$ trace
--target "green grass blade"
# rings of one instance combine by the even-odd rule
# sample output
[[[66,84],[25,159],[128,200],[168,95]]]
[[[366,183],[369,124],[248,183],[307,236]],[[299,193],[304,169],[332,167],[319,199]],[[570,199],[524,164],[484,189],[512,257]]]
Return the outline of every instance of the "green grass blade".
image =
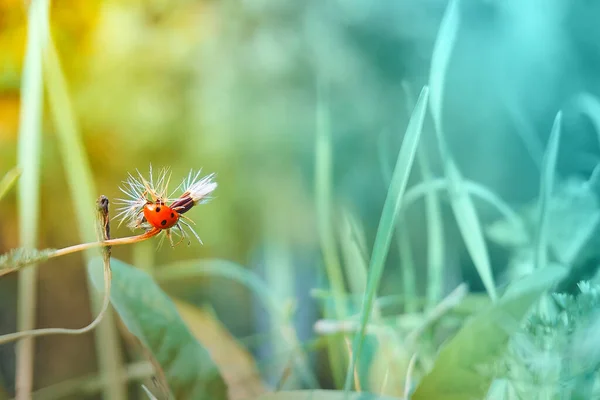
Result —
[[[427,291],[426,295],[428,308],[433,308],[441,301],[443,294],[444,264],[445,243],[444,238],[444,229],[440,199],[436,191],[430,191],[425,194],[426,219],[427,231]],[[433,178],[429,159],[424,148],[418,150],[417,159],[423,179],[426,183]]]
[[[493,301],[497,296],[491,265],[483,232],[475,207],[469,194],[466,189],[460,172],[454,163],[448,150],[443,131],[442,121],[443,107],[443,98],[445,79],[460,23],[459,0],[452,0],[448,5],[440,26],[433,52],[430,75],[431,97],[430,105],[435,127],[445,172],[449,182],[449,191],[452,208],[465,244],[486,289]]]
[[[383,272],[390,244],[406,188],[420,138],[424,121],[429,92],[429,88],[425,87],[422,90],[408,125],[398,157],[382,213],[374,244],[373,250],[369,266],[369,272],[367,288],[363,302],[361,313],[360,329],[355,335],[352,347],[353,351],[350,365],[347,372],[345,384],[345,391],[351,390],[353,371],[361,352],[367,325],[371,314],[375,297]]]
[[[82,143],[68,92],[68,88],[54,44],[50,41],[45,53],[44,66],[50,110],[55,127],[60,151],[65,170],[70,193],[75,210],[81,240],[88,242],[96,240],[95,209],[95,190],[93,177],[85,149]],[[126,388],[119,378],[121,372],[122,358],[119,345],[119,338],[114,321],[114,315],[109,308],[105,314],[102,322],[95,331],[97,352],[101,373],[106,379],[104,394],[105,399],[118,400],[126,398]],[[88,283],[90,299],[93,313],[99,312],[102,302],[102,295],[91,288],[91,274],[101,275],[101,268],[95,271],[89,269],[90,261],[97,253],[93,250],[84,252],[88,267]]]
[[[367,269],[368,259],[366,241],[363,229],[355,215],[349,209],[344,207],[341,212],[340,241],[341,250],[344,262],[343,265],[349,284],[349,295],[346,296],[347,300],[347,304],[350,304],[350,312],[353,316],[360,307],[360,301],[366,292],[368,271]],[[366,356],[356,364],[356,373],[359,380],[368,375],[369,371],[373,368],[373,364],[378,362],[376,355],[379,347],[379,338],[370,338],[364,345],[363,352]],[[380,322],[381,314],[380,309],[377,303],[373,310],[373,319]],[[350,337],[345,335],[344,339],[348,345]],[[363,390],[368,390],[368,388],[363,387]]]
[[[316,207],[319,235],[324,262],[331,289],[334,294],[334,303],[336,318],[341,319],[347,317],[347,311],[341,298],[345,295],[344,281],[340,261],[337,253],[332,212],[332,156],[330,119],[329,110],[321,90],[318,97],[316,121],[315,168],[315,181]]]
[[[492,301],[497,300],[497,294],[491,265],[482,227],[477,214],[475,207],[463,181],[463,179],[455,164],[451,160],[445,164],[446,171],[449,181],[449,192],[453,211],[460,231],[470,256],[472,259],[480,277]]]
[[[22,173],[22,168],[16,167],[6,173],[0,182],[0,200],[5,196],[16,183]]]
[[[430,190],[425,193],[425,214],[427,230],[427,282],[426,289],[427,307],[431,309],[437,305],[442,299],[443,293],[444,265],[445,242],[444,239],[444,226],[443,222],[440,198],[436,190]],[[434,179],[429,158],[426,147],[422,146],[418,149],[417,156],[417,160],[422,177],[423,183],[429,182]],[[414,101],[409,83],[404,82],[403,87],[407,100],[407,104],[413,105]],[[409,194],[415,188],[413,187],[405,195],[405,203],[407,203]],[[406,207],[403,203],[403,212],[406,212]],[[403,253],[407,253],[406,249]]]
[[[558,112],[555,118],[542,164],[542,171],[540,185],[540,191],[538,203],[538,224],[535,241],[535,268],[544,268],[547,264],[548,238],[548,214],[547,210],[553,189],[556,166],[560,140],[562,112]]]
[[[399,254],[403,289],[402,294],[406,312],[416,312],[418,308],[417,294],[416,267],[413,259],[412,250],[410,246],[410,238],[404,227],[404,206],[399,215],[395,230],[396,243]],[[389,185],[391,180],[392,172],[391,162],[388,158],[387,153],[388,145],[386,140],[388,131],[384,131],[380,136],[378,144],[378,149],[381,171],[385,183]],[[419,158],[422,148],[417,149],[417,161]]]
[[[438,132],[442,131],[442,115],[443,95],[445,87],[445,80],[449,63],[456,39],[460,23],[459,4],[459,0],[450,0],[440,25],[434,46],[431,63],[429,81],[429,85],[431,89],[430,102],[430,108],[435,127]]]
[[[433,370],[421,380],[411,399],[416,400],[447,400],[480,399],[485,397],[494,376],[490,369],[485,372],[484,368],[491,368],[493,363],[504,353],[510,336],[520,327],[520,322],[527,312],[548,289],[566,275],[566,269],[561,267],[550,267],[537,271],[523,279],[514,283],[500,300],[468,321],[454,337],[442,349],[435,363]]]
[[[402,271],[403,297],[404,309],[406,313],[414,313],[419,310],[418,301],[416,267],[407,230],[402,230],[400,226],[402,222],[400,221],[396,234],[400,260]]]
[[[342,211],[342,220],[340,230],[340,243],[344,262],[344,266],[352,294],[364,294],[367,282],[367,260],[365,256],[366,247],[364,241],[364,233],[356,220],[356,216],[345,207]]]
[[[460,23],[459,0],[450,0],[447,6],[438,31],[432,55],[429,79],[429,85],[431,89],[430,108],[435,130],[440,137],[442,137],[442,115],[443,97],[447,72]],[[429,277],[427,298],[429,307],[433,307],[442,297],[442,290],[441,283],[444,271],[443,260],[445,249],[443,234],[443,229],[439,199],[436,203],[435,198],[430,198],[427,202],[428,244],[428,271]],[[442,152],[443,161],[448,160]]]
[[[22,173],[18,188],[17,199],[19,211],[19,241],[21,247],[32,249],[36,248],[39,224],[41,137],[43,108],[43,89],[42,54],[47,41],[49,4],[47,0],[31,1],[28,11],[28,29],[21,89],[21,102],[19,126],[18,152],[17,157]],[[19,331],[30,330],[35,327],[36,305],[36,287],[37,273],[36,266],[32,265],[20,272],[18,284],[18,308],[17,327]],[[33,381],[34,342],[31,337],[18,342],[16,350],[16,379],[17,397],[26,398],[30,397]]]
[[[349,314],[344,299],[346,292],[341,265],[336,246],[332,209],[332,154],[330,118],[329,111],[323,91],[323,87],[319,85],[317,96],[315,148],[315,180],[316,214],[321,251],[328,280],[333,296],[333,314],[330,310],[327,303],[324,308],[324,313],[327,318],[345,319]],[[347,355],[342,343],[334,338],[327,337],[329,358],[336,386],[340,386],[343,381]]]
[[[159,287],[148,274],[119,260],[113,259],[111,265],[113,280],[111,295],[111,301],[128,330],[139,339],[160,365],[175,399],[204,400],[227,400],[227,389],[218,369],[206,348],[196,340],[182,319],[174,303]],[[90,261],[91,269],[101,268],[102,262],[100,258],[95,258]],[[91,281],[99,290],[102,286],[103,282],[93,275]]]

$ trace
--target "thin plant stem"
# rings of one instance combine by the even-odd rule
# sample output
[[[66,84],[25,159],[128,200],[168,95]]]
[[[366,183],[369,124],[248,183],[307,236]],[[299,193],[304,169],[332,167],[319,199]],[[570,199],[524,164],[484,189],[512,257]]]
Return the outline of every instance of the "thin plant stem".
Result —
[[[3,276],[20,270],[29,264],[37,263],[37,262],[70,254],[97,248],[131,244],[140,242],[152,238],[162,231],[159,229],[153,229],[140,235],[107,240],[103,240],[75,245],[53,251],[48,254],[42,259],[35,259],[25,264],[10,268],[0,269],[0,278]]]
[[[0,345],[21,339],[58,334],[73,335],[77,335],[89,332],[98,326],[108,309],[110,302],[110,293],[112,277],[110,262],[111,247],[114,245],[133,243],[153,237],[160,232],[160,229],[153,229],[141,235],[111,240],[109,235],[110,230],[108,214],[108,200],[104,195],[97,200],[99,236],[103,241],[82,244],[73,246],[58,250],[50,256],[50,258],[96,247],[103,247],[104,291],[104,295],[101,309],[97,316],[91,323],[84,327],[79,329],[57,328],[51,328],[28,330],[0,336]]]
[[[110,239],[110,231],[108,215],[108,200],[105,196],[101,196],[98,200],[97,204],[98,208],[98,217],[99,235],[103,240],[95,242],[80,244],[57,250],[50,254],[48,258],[54,258],[65,255],[94,248],[103,247],[104,285],[104,295],[101,309],[97,316],[91,323],[84,327],[79,329],[57,328],[51,328],[28,330],[0,336],[0,345],[21,339],[58,334],[73,335],[77,335],[89,332],[98,326],[108,309],[110,302],[110,292],[112,276],[110,264],[110,250],[112,246],[135,243],[148,239],[158,234],[161,230],[155,228],[140,235],[116,239]]]
[[[105,260],[104,265],[104,297],[101,311],[91,323],[84,327],[79,329],[57,328],[51,328],[28,330],[4,335],[0,336],[0,345],[4,344],[25,338],[29,338],[36,337],[59,334],[70,335],[77,335],[89,332],[95,328],[101,321],[110,303],[110,291],[112,274],[110,268],[110,263]]]
[[[137,243],[148,239],[157,235],[161,230],[156,228],[139,235],[121,238],[79,244],[57,250],[49,255],[48,258],[54,258],[90,249],[98,248],[102,247],[123,245]]]

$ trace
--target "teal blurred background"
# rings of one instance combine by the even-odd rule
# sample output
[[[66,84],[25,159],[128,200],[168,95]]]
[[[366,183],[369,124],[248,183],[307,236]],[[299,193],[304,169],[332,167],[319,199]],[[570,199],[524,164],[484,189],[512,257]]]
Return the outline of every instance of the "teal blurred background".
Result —
[[[51,17],[53,33],[67,78],[98,193],[115,199],[128,172],[147,171],[148,166],[171,166],[174,178],[183,178],[190,168],[216,173],[219,186],[212,202],[190,212],[205,245],[156,248],[156,242],[113,249],[113,256],[144,268],[186,259],[221,258],[237,262],[262,275],[275,293],[296,300],[296,324],[301,340],[314,340],[313,325],[322,313],[321,303],[309,295],[314,288],[327,288],[319,241],[315,203],[315,147],[317,84],[323,83],[330,108],[334,214],[347,206],[364,227],[368,250],[372,246],[388,184],[385,171],[393,168],[409,117],[420,89],[427,83],[433,45],[447,1],[437,0],[269,1],[115,0],[80,2],[63,0],[52,2]],[[541,160],[556,112],[564,111],[558,175],[587,179],[600,160],[600,143],[594,120],[581,111],[588,98],[600,94],[599,5],[589,1],[475,0],[460,3],[461,26],[448,71],[443,120],[451,152],[465,177],[488,187],[516,209],[532,201],[538,195]],[[0,0],[0,175],[16,165],[20,75],[27,28],[23,1]],[[51,261],[40,270],[37,326],[83,327],[91,317],[81,256]],[[59,248],[80,242],[65,175],[66,166],[60,156],[52,124],[46,121],[43,132],[40,248]],[[164,285],[167,291],[196,304],[210,303],[226,326],[240,339],[269,330],[263,311],[244,287],[214,277]],[[96,371],[92,334],[79,337],[52,337],[36,340],[35,384],[37,388]],[[484,288],[467,254],[448,204],[442,203],[446,243],[444,292],[465,281],[474,292]],[[404,220],[417,267],[419,293],[425,293],[426,235],[424,205],[418,202]],[[19,246],[15,190],[1,204],[0,253]],[[0,279],[0,334],[16,330],[16,276]],[[398,251],[392,251],[389,258],[380,294],[398,294],[402,284]],[[10,393],[14,379],[14,346],[1,346],[0,351],[0,380]],[[429,119],[421,140],[436,175],[443,175]],[[509,258],[507,249],[490,242],[491,260],[500,285]],[[495,211],[477,202],[480,217],[486,225],[500,218]],[[257,359],[268,358],[272,349],[265,343],[255,351]],[[317,370],[324,386],[333,385],[330,373],[324,368]],[[113,226],[114,238],[132,234],[126,228]],[[416,163],[411,185],[423,179]],[[327,355],[315,352],[315,362],[324,363]],[[265,371],[268,380],[275,381],[280,373]]]

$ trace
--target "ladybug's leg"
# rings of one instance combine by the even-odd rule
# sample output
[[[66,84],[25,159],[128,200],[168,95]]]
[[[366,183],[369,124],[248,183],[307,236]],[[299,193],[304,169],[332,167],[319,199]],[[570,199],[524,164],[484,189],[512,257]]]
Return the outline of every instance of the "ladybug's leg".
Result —
[[[170,242],[170,244],[172,248],[175,247],[170,230],[171,229],[166,229],[165,231],[166,235]]]
[[[175,244],[176,246],[180,244],[185,238],[185,235],[182,234],[181,239]]]
[[[203,244],[202,240],[200,238],[191,225],[190,225],[185,221],[183,219],[179,219],[178,223],[180,222],[184,225],[189,228],[189,229],[196,238],[201,244]]]
[[[164,243],[165,237],[165,235],[159,235],[160,237],[158,244],[156,250],[157,248],[157,250],[161,248],[163,243]]]
[[[184,230],[182,228],[178,221],[175,226],[178,229],[182,236],[181,241],[185,238],[189,239],[188,240],[188,246],[192,245],[191,244],[191,242],[188,236]]]
[[[180,214],[179,217],[184,219],[189,222],[190,222],[195,225],[195,222],[191,219],[188,217],[184,215]],[[186,225],[190,226],[187,224],[186,224]],[[184,222],[183,220],[182,222]]]

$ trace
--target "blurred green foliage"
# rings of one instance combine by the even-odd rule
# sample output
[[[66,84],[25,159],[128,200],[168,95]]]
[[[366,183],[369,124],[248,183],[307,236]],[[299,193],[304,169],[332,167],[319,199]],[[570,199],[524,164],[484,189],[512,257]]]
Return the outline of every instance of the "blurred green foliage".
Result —
[[[480,293],[502,293],[516,280],[533,272],[547,243],[549,261],[570,269],[554,290],[566,294],[551,296],[532,309],[518,335],[511,337],[509,354],[496,371],[490,395],[497,399],[529,393],[531,383],[548,387],[547,398],[593,398],[598,365],[592,337],[596,322],[598,253],[599,88],[598,5],[582,0],[549,0],[542,7],[535,1],[454,1],[457,20],[451,30],[439,31],[448,0],[323,2],[115,0],[81,2],[51,1],[50,24],[83,145],[74,158],[89,164],[93,181],[85,189],[68,180],[82,171],[61,148],[60,133],[50,111],[57,101],[46,95],[42,133],[39,248],[62,248],[80,241],[81,199],[104,194],[113,202],[128,172],[146,172],[149,165],[171,167],[174,177],[184,177],[191,168],[217,173],[215,200],[190,212],[205,246],[156,247],[156,240],[113,249],[114,257],[146,270],[169,296],[182,298],[198,306],[209,302],[224,325],[251,350],[267,383],[289,389],[340,388],[358,319],[364,293],[373,299],[372,318],[364,321],[366,350],[348,376],[364,390],[399,397],[412,390],[434,367],[440,347],[454,337],[467,319],[489,302]],[[380,288],[366,290],[371,257],[392,172],[418,92],[431,81],[437,97],[426,114],[415,166],[407,177],[408,190],[427,179],[445,180],[415,204],[395,221],[390,251],[383,256]],[[0,0],[0,176],[16,165],[27,1]],[[84,326],[91,314],[82,257],[75,255],[48,262],[39,271],[37,326]],[[93,334],[75,338],[51,337],[38,340],[35,353],[35,389],[97,373]],[[19,216],[30,211],[17,208],[17,191],[9,190],[1,200],[0,255],[19,246]],[[249,278],[227,279],[226,272],[169,276],[169,266],[200,259],[220,259],[246,266]],[[17,277],[0,278],[0,334],[16,331]],[[328,113],[328,154],[318,162],[318,82],[324,83]],[[14,346],[0,346],[0,387],[14,393]],[[555,166],[544,171],[544,156],[555,116],[562,110]],[[474,185],[507,203],[516,217],[507,222],[498,204],[472,195]],[[471,290],[456,307],[439,308],[447,295],[465,281]],[[539,204],[540,182],[548,188],[542,246],[531,241],[540,234]],[[140,359],[125,329],[119,324],[125,360],[130,363]],[[451,43],[442,63],[432,63],[435,40]],[[114,221],[113,238],[132,234]],[[144,398],[138,388],[131,384],[131,398]],[[253,294],[262,290],[267,308]],[[77,195],[93,186],[99,192]]]

